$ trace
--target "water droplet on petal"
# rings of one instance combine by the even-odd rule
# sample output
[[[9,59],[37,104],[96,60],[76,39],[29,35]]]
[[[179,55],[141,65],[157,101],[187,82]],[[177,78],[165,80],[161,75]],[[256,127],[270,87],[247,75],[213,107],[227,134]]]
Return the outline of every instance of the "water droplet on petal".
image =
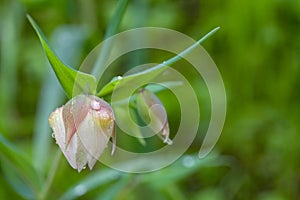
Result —
[[[55,134],[53,132],[51,136],[53,137],[51,138],[55,138]]]
[[[100,110],[101,108],[101,106],[99,102],[95,100],[92,100],[90,104],[92,109],[95,110]]]

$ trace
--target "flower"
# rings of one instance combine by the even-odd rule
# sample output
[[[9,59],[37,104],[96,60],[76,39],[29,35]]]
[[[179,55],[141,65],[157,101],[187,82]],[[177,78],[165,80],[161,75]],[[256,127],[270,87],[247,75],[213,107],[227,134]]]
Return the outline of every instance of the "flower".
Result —
[[[163,142],[168,144],[172,144],[172,140],[169,137],[169,127],[166,110],[165,109],[163,105],[157,96],[150,91],[146,89],[143,88],[138,91],[136,95],[136,100],[137,110],[140,116],[145,123],[149,125],[151,129],[157,133],[159,137],[163,139]]]
[[[79,172],[88,165],[91,170],[106,147],[111,136],[113,140],[112,154],[114,152],[115,146],[114,119],[113,111],[109,104],[103,100],[95,96],[89,95],[80,95],[71,99],[62,107],[58,108],[50,115],[49,120],[50,125],[53,130],[53,136],[70,165]]]

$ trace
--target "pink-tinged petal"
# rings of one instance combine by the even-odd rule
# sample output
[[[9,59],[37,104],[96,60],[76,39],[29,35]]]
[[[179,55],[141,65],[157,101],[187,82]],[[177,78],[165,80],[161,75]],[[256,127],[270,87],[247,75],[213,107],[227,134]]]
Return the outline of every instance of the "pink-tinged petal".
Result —
[[[161,139],[162,137],[163,142],[169,144],[167,145],[171,145],[173,143],[171,139],[169,137],[169,127],[168,123],[165,123],[165,124],[162,130],[161,129],[161,133],[160,131],[158,135]]]
[[[96,164],[97,160],[98,159],[95,159],[92,155],[88,153],[87,155],[88,165],[89,169],[92,170],[94,165]]]
[[[88,158],[89,154],[86,149],[83,145],[81,141],[79,136],[76,133],[77,143],[77,151],[75,155],[76,155],[76,159],[77,169],[79,173],[82,169],[85,169],[88,161]]]
[[[69,143],[71,139],[86,116],[89,110],[89,99],[84,95],[80,95],[76,97],[67,102],[65,106],[63,106],[63,110],[62,112],[64,123],[66,128],[65,133],[66,131],[66,139],[67,143]]]
[[[112,137],[112,145],[111,154],[113,155],[114,152],[116,147],[116,137],[114,123],[115,119],[112,108],[110,106],[108,103],[99,98],[95,98],[91,101],[97,101],[100,105],[101,106],[100,110],[93,110],[93,115],[96,120],[96,121],[101,129],[101,130],[108,138]]]
[[[87,159],[90,169],[92,169],[94,162],[90,162],[94,159],[98,159],[106,147],[109,139],[101,130],[95,121],[95,120],[92,115],[92,114],[89,113],[81,124],[76,133],[76,134],[80,140],[83,146],[89,155],[89,159]]]
[[[65,135],[65,129],[62,112],[63,111],[63,107],[57,109],[50,115],[49,120],[50,125],[53,130],[53,135],[58,145],[69,163],[74,169],[78,169],[78,171],[82,171],[80,170],[85,166],[87,162],[85,158],[86,154],[85,150],[80,141],[77,137],[72,137],[68,144],[67,143]]]
[[[142,89],[137,93],[136,98],[137,110],[141,118],[145,123],[149,125],[151,129],[157,133],[160,138],[162,138],[163,142],[168,144],[172,144],[172,142],[169,138],[169,128],[166,110],[165,109],[163,105],[157,96],[151,92],[145,89]]]
[[[89,112],[86,117],[82,122],[76,133],[79,137],[83,145],[86,149],[89,155],[88,162],[89,167],[91,170],[95,163],[99,158],[102,153],[107,146],[109,139],[112,135],[114,124],[114,120],[112,111],[109,106],[108,109],[105,101],[99,99],[91,99],[92,108]],[[98,106],[97,104],[98,101]]]
[[[66,146],[65,135],[65,128],[62,116],[62,112],[63,108],[61,107],[59,108],[58,108],[53,112],[51,114],[49,118],[49,123],[53,131],[53,132],[52,136],[55,138],[56,142],[59,146],[62,151],[64,152]]]
[[[110,137],[113,137],[113,141],[115,145],[114,126],[114,118],[113,111],[109,104],[97,97],[84,95],[80,95],[70,100],[65,106],[64,106],[55,110],[49,118],[50,126],[52,127],[56,141],[72,168],[77,169],[79,173],[87,164],[91,170],[107,145]]]
[[[78,139],[75,135],[74,137],[72,137],[68,144],[69,145],[67,145],[65,150],[63,150],[63,152],[67,160],[72,167],[72,168],[77,169],[78,169],[77,161],[76,156],[78,149]]]

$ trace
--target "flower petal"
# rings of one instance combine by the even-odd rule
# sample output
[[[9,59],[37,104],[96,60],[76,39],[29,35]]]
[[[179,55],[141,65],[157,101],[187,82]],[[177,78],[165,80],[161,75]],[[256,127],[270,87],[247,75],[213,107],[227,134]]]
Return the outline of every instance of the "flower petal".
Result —
[[[65,129],[66,135],[66,140],[68,144],[75,133],[77,131],[78,127],[84,119],[86,116],[89,110],[89,99],[85,96],[87,95],[79,95],[67,102],[65,106],[63,106],[63,109],[62,113],[65,126],[66,130]]]
[[[59,107],[61,108],[57,108],[54,112],[52,112],[49,118],[49,123],[53,131],[53,132],[52,136],[55,138],[56,142],[59,146],[62,149],[60,150],[65,150],[66,145],[65,136],[65,128],[64,123],[62,117],[62,113],[63,107]]]
[[[99,158],[102,153],[107,146],[110,137],[111,137],[114,130],[114,119],[113,112],[110,106],[100,98],[92,97],[90,102],[91,106],[87,115],[78,128],[76,133],[80,139],[87,152],[89,155],[87,161],[90,169],[92,169],[94,165]]]
[[[113,136],[113,141],[115,145],[114,124],[114,116],[113,111],[109,104],[97,97],[89,95],[80,95],[67,102],[65,106],[57,109],[50,115],[49,120],[50,125],[54,131],[53,135],[55,138],[57,143],[71,166],[79,172],[88,165],[91,170],[108,144],[109,138]],[[114,144],[113,149],[114,151]]]
[[[165,109],[163,105],[157,96],[148,90],[144,89],[140,89],[142,90],[139,90],[136,96],[137,111],[144,122],[149,125],[152,130],[156,133],[158,133],[158,136],[163,139],[164,143],[171,144],[172,144],[172,142],[169,138],[169,128],[166,110]]]
[[[76,136],[71,138],[67,145],[67,143],[65,135],[66,135],[65,131],[65,127],[63,117],[63,107],[61,107],[57,109],[50,115],[49,120],[50,125],[53,130],[53,135],[55,138],[56,142],[60,148],[72,168],[77,169],[78,169],[79,172],[83,169],[87,162],[85,158],[86,152],[83,146]]]

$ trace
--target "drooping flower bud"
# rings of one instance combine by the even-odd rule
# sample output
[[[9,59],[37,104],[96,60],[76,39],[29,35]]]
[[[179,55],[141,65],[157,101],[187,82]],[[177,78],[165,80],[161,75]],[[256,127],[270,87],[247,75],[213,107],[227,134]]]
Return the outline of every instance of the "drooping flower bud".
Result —
[[[136,97],[137,110],[140,116],[145,123],[148,124],[153,131],[158,134],[159,137],[163,139],[163,142],[168,144],[172,144],[172,142],[170,138],[169,137],[169,127],[166,110],[165,109],[163,105],[157,96],[148,90],[144,89],[142,89],[137,92]]]
[[[88,165],[91,170],[106,147],[111,136],[113,141],[112,154],[115,147],[114,118],[113,111],[109,104],[103,100],[95,96],[89,95],[79,95],[70,100],[63,106],[57,109],[50,115],[49,120],[50,125],[53,130],[53,136],[71,166],[79,172]]]

